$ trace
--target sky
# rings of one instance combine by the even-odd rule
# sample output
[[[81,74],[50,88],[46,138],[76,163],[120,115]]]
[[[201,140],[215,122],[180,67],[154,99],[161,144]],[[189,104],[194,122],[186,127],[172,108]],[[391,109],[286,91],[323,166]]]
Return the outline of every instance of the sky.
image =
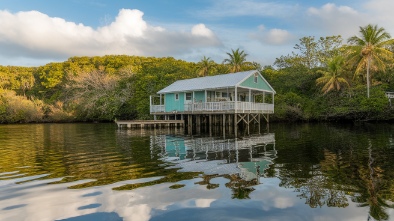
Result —
[[[169,57],[195,62],[200,61],[205,55],[220,64],[227,57],[227,53],[239,48],[248,54],[247,60],[258,62],[263,66],[272,65],[276,58],[291,53],[301,37],[309,36],[320,37],[342,35],[345,44],[349,36],[358,35],[360,26],[375,24],[386,29],[390,34],[394,35],[394,0],[334,0],[330,1],[318,0],[155,0],[66,0],[59,1],[49,0],[0,0],[0,65],[38,66],[53,62],[62,62],[73,56],[134,55],[142,56]]]

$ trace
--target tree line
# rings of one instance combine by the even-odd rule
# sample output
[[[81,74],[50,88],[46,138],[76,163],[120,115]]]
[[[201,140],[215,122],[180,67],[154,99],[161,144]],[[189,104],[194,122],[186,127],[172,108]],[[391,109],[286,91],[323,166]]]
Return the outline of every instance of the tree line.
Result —
[[[276,104],[276,112],[275,116],[281,119],[314,120],[393,120],[393,113],[389,99],[385,96],[385,92],[394,91],[393,79],[394,75],[393,64],[393,45],[394,41],[386,30],[375,25],[368,25],[360,28],[359,34],[351,37],[344,44],[341,36],[321,37],[317,40],[312,36],[300,38],[300,43],[295,46],[296,51],[290,55],[278,57],[273,65],[278,69],[270,67],[263,71],[270,81],[275,81],[275,89],[279,92]],[[284,83],[281,85],[279,79]]]
[[[344,44],[341,36],[332,36],[316,38],[311,36],[301,38],[291,54],[281,56],[275,60],[274,65],[262,67],[256,62],[247,61],[248,54],[240,49],[232,49],[222,63],[217,63],[204,55],[200,62],[189,62],[169,57],[164,58],[117,55],[97,57],[72,57],[64,62],[51,63],[38,67],[26,67],[0,66],[0,123],[33,122],[107,121],[116,119],[150,119],[149,110],[149,96],[177,80],[257,69],[267,79],[277,92],[275,99],[275,111],[274,120],[303,120],[307,121],[334,120],[389,120],[394,118],[394,114],[385,95],[385,91],[394,91],[393,40],[385,30],[377,26],[370,25],[360,28],[358,35],[353,36]]]

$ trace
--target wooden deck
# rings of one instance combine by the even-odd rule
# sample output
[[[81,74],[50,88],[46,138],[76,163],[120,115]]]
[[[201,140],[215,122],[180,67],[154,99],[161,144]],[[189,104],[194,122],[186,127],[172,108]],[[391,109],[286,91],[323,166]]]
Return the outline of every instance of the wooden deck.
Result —
[[[176,113],[181,114],[194,114],[192,113],[201,114],[212,114],[217,113],[215,114],[228,113],[251,113],[270,114],[274,114],[274,104],[263,103],[245,102],[235,102],[231,101],[227,102],[196,102],[188,104],[185,104],[182,111],[175,111],[165,112],[165,105],[150,105],[150,114],[161,115],[172,114]]]
[[[173,127],[184,127],[184,120],[132,120],[118,120],[114,122],[118,125],[119,128],[125,127],[130,128],[154,128]]]

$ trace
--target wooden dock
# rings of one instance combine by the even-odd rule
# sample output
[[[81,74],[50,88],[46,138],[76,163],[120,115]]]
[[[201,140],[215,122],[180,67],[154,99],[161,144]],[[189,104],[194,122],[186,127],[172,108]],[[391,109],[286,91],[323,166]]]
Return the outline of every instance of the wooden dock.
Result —
[[[175,128],[180,127],[184,127],[184,120],[116,120],[115,122],[118,126],[120,128],[126,127],[127,128],[168,128],[173,127]]]

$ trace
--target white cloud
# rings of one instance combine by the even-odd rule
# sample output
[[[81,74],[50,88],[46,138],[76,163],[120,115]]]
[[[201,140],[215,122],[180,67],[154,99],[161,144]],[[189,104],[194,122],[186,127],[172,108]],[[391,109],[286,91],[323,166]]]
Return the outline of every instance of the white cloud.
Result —
[[[146,204],[140,204],[142,205],[137,205],[125,207],[119,207],[122,209],[114,208],[118,210],[119,215],[121,215],[125,221],[146,221],[150,220],[151,216],[151,210],[152,210],[150,206]]]
[[[364,26],[366,22],[365,15],[354,9],[348,6],[336,6],[335,4],[329,3],[319,8],[312,7],[307,10],[307,17],[305,18],[306,26],[307,26],[306,31],[310,32],[308,31],[315,29],[319,31],[320,36],[337,35],[342,35],[345,39],[357,33],[360,26]]]
[[[214,36],[213,32],[209,29],[203,24],[197,24],[199,25],[195,25],[192,29],[192,32],[191,33],[196,36],[213,37],[214,37]]]
[[[195,206],[201,208],[207,208],[211,206],[211,203],[215,201],[217,199],[196,199],[195,202]]]
[[[132,37],[143,37],[144,33],[148,28],[147,23],[143,20],[142,15],[143,17],[143,12],[136,10],[130,10],[122,9],[119,13],[117,18],[109,26],[105,26],[98,29],[98,31],[102,36],[112,40],[113,36],[113,33],[117,33],[119,36],[123,37],[127,36]],[[122,39],[123,41],[126,39]]]
[[[394,1],[390,0],[367,0],[363,6],[363,7],[368,13],[367,17],[371,24],[376,24],[380,27],[381,27],[385,28],[394,38],[394,25],[393,27],[394,14],[392,10],[394,7]]]
[[[324,5],[319,9],[312,7],[308,9],[308,12],[311,14],[319,15],[323,17],[330,18],[333,13],[338,14],[351,14],[355,15],[359,13],[358,12],[350,7],[346,6],[335,6],[337,5],[330,3],[328,3]]]
[[[379,12],[379,14],[383,16],[387,16],[394,17],[393,13],[392,12],[392,8],[394,8],[394,1],[390,0],[368,0],[370,1],[366,1],[364,5],[363,5],[365,9],[367,9],[371,11]]]
[[[213,5],[207,9],[204,10],[197,13],[202,17],[228,17],[247,16],[270,17],[286,17],[296,12],[298,8],[298,5],[291,5],[283,3],[278,3],[278,1],[265,1],[263,2],[255,0],[245,0],[241,1],[237,0],[215,0]]]
[[[296,204],[293,202],[293,198],[289,197],[285,197],[281,196],[283,197],[277,197],[273,199],[274,203],[274,206],[277,208],[283,209],[291,207],[292,207]]]
[[[252,33],[250,36],[251,38],[257,40],[263,44],[274,45],[282,45],[287,44],[294,39],[294,37],[289,31],[281,29],[276,29],[276,28],[268,30],[265,29],[265,26],[261,25],[260,25],[257,32]]]
[[[52,17],[37,11],[19,12],[14,14],[7,11],[0,11],[0,53],[0,57],[7,57],[36,59],[38,58],[45,59],[49,58],[54,59],[64,59],[71,56],[91,56],[113,54],[126,54],[131,55],[156,56],[181,55],[192,51],[197,48],[212,47],[217,47],[222,45],[214,33],[203,24],[198,24],[193,27],[188,32],[172,31],[167,30],[161,27],[149,25],[143,18],[143,12],[138,10],[122,9],[119,13],[114,21],[108,25],[95,29],[88,26],[67,21],[61,18]]]

